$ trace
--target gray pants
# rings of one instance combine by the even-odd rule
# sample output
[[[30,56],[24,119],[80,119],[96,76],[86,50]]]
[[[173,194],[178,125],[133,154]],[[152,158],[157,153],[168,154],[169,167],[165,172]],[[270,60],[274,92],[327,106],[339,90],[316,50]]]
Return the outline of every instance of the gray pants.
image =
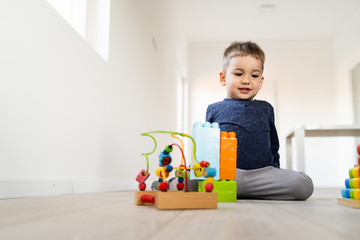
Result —
[[[263,168],[251,170],[245,170],[237,169],[237,199],[253,199],[276,200],[306,200],[312,195],[314,187],[311,178],[302,172],[298,172],[286,169],[281,169],[269,166]],[[198,191],[198,181],[194,180],[193,181],[189,180],[188,183],[189,191]],[[177,178],[173,178],[169,180],[169,188],[172,190],[176,190]],[[152,190],[158,190],[158,181],[152,183]]]
[[[269,166],[269,167],[251,170],[247,170],[237,169],[237,199],[247,199],[249,198],[254,199],[279,200],[306,200],[312,195],[314,187],[311,178],[302,172],[298,172],[286,169],[281,169]]]

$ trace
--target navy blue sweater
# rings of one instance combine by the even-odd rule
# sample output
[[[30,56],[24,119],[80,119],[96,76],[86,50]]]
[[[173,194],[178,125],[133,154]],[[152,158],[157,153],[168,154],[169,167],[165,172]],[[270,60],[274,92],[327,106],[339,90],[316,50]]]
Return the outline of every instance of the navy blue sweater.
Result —
[[[274,120],[274,111],[272,106],[266,101],[254,100],[239,100],[226,98],[222,101],[209,105],[206,114],[206,121],[219,123],[220,131],[235,132],[236,134],[238,146],[237,147],[237,168],[248,170],[262,168],[268,166],[280,167],[278,149],[279,151],[279,142]]]

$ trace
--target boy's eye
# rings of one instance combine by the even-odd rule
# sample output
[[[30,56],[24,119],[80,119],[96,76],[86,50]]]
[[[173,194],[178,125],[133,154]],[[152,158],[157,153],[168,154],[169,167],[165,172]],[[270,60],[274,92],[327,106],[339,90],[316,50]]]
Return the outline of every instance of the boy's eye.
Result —
[[[254,78],[258,78],[260,76],[255,74],[251,76]]]
[[[242,73],[236,73],[233,75],[238,76],[242,76]]]

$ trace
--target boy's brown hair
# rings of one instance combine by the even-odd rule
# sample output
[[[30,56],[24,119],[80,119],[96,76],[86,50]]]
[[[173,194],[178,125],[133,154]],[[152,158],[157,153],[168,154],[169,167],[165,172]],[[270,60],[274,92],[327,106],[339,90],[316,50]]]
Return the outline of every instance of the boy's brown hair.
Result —
[[[264,69],[265,55],[261,48],[255,43],[250,41],[246,41],[248,42],[232,42],[229,47],[226,48],[224,52],[223,61],[223,71],[226,72],[226,68],[228,67],[229,62],[231,58],[239,56],[247,56],[249,55],[261,61],[262,65],[262,72]]]

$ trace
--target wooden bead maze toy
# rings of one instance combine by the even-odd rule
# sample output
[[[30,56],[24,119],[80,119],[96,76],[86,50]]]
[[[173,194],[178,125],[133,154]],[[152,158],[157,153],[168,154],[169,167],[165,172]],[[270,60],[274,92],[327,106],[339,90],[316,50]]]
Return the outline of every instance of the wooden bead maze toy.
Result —
[[[212,178],[216,175],[216,171],[214,168],[210,168],[210,163],[206,161],[197,162],[196,153],[196,142],[191,136],[183,133],[166,131],[153,131],[144,133],[140,135],[151,137],[155,144],[153,151],[141,154],[146,156],[147,169],[142,169],[136,177],[136,181],[139,182],[139,191],[136,191],[135,196],[135,205],[149,205],[154,206],[158,209],[217,209],[217,193],[213,192],[213,184],[209,183],[205,186],[206,192],[189,192],[188,187],[188,180],[190,173],[199,177],[202,176],[208,179]],[[145,191],[146,187],[145,181],[147,180],[150,175],[149,170],[149,161],[148,156],[154,153],[157,147],[157,143],[155,138],[152,135],[157,133],[168,134],[177,139],[181,142],[181,146],[175,143],[166,146],[159,156],[159,167],[156,171],[156,174],[159,178],[159,191]],[[183,141],[178,136],[190,138],[193,144],[192,167],[188,166],[185,159]],[[171,165],[172,161],[171,153],[174,147],[178,148],[181,153],[181,162],[178,167],[174,167]],[[169,185],[166,180],[170,175],[173,170],[175,170],[175,176],[178,181],[177,186],[177,190],[169,190]]]

